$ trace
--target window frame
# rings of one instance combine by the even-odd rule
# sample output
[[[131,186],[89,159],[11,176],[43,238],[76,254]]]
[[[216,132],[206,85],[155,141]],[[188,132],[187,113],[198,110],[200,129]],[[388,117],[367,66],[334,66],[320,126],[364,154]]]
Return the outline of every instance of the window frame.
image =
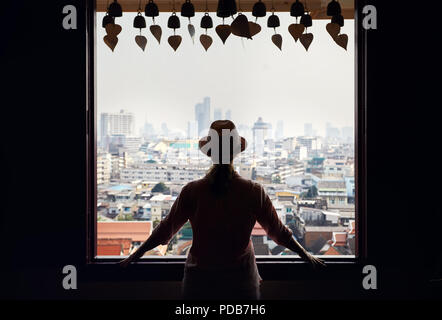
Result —
[[[367,259],[367,204],[366,197],[367,185],[366,181],[367,173],[367,144],[366,125],[367,114],[366,105],[367,101],[366,90],[367,53],[366,48],[367,37],[366,32],[361,26],[359,14],[365,2],[364,0],[355,0],[354,13],[354,35],[355,53],[354,57],[355,69],[354,75],[355,79],[355,117],[354,126],[355,174],[354,178],[355,192],[355,216],[356,238],[355,244],[356,256],[318,256],[334,268],[338,266],[359,265],[364,263]],[[97,200],[96,157],[97,122],[96,93],[96,0],[86,0],[86,142],[86,224],[86,241],[85,256],[86,264],[92,268],[107,268],[121,260],[119,256],[96,257],[97,230],[97,215],[96,204]],[[175,279],[184,265],[185,257],[170,256],[168,257],[143,257],[135,265],[142,265],[145,273],[145,267],[151,266],[153,272],[157,272],[154,279]],[[262,256],[256,255],[256,259],[259,270],[278,270],[282,268],[305,265],[298,256]],[[278,271],[268,273],[275,279],[280,279],[282,274]],[[282,275],[283,279],[292,278],[294,275]]]

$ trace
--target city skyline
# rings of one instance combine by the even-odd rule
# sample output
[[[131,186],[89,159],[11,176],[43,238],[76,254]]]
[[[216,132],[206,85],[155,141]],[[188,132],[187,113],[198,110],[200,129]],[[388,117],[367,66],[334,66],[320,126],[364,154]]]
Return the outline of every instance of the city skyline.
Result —
[[[176,53],[168,46],[166,40],[171,31],[163,27],[163,37],[160,46],[147,30],[142,31],[149,41],[145,53],[136,46],[133,38],[139,31],[130,27],[134,14],[126,14],[117,20],[123,27],[117,48],[113,54],[102,40],[104,30],[97,27],[97,92],[98,112],[116,112],[123,109],[135,113],[137,133],[147,120],[158,128],[164,121],[172,131],[177,128],[185,132],[188,121],[194,121],[194,106],[206,96],[211,98],[211,117],[215,109],[231,110],[232,120],[237,124],[253,125],[259,116],[276,127],[278,120],[284,120],[286,136],[302,135],[304,123],[312,123],[314,127],[322,131],[328,121],[337,127],[354,126],[354,72],[353,21],[345,21],[344,31],[350,36],[348,51],[336,46],[325,29],[325,21],[315,20],[309,31],[316,36],[308,52],[299,44],[293,41],[286,28],[293,21],[288,13],[280,13],[281,25],[277,30],[284,37],[283,52],[279,51],[269,40],[274,31],[265,27],[252,41],[230,36],[224,47],[212,29],[208,31],[215,41],[209,51],[205,52],[196,40],[194,46],[185,27],[178,30],[184,40]],[[161,13],[156,22],[164,26],[168,15]],[[197,13],[193,21],[195,26],[199,21],[201,14]],[[99,21],[102,14],[97,14]]]

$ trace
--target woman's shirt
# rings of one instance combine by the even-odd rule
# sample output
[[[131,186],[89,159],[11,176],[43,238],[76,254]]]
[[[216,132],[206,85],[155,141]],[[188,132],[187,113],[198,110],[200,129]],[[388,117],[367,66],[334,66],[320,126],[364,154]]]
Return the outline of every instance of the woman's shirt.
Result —
[[[281,222],[271,201],[261,185],[242,178],[235,172],[228,191],[225,195],[217,196],[212,193],[208,179],[204,178],[187,184],[182,190],[172,207],[169,213],[153,231],[151,237],[160,244],[167,244],[189,219],[193,233],[193,241],[186,260],[185,269],[185,274],[192,275],[215,272],[225,275],[238,275],[239,280],[247,284],[259,285],[261,278],[258,272],[251,236],[252,230],[256,222],[262,226],[270,238],[280,245],[287,247],[293,233]]]

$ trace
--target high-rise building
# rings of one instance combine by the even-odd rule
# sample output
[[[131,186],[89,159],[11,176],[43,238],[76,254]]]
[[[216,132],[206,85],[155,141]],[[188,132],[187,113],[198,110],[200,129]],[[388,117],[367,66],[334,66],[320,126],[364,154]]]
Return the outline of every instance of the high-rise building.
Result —
[[[354,131],[353,127],[349,126],[348,127],[344,127],[341,129],[342,137],[342,138],[345,142],[350,143],[354,141]]]
[[[285,138],[284,137],[284,122],[281,120],[280,119],[277,123],[275,135],[275,139],[278,140]]]
[[[314,135],[313,128],[311,123],[305,123],[304,126],[304,136],[312,136]]]
[[[127,112],[123,109],[118,113],[101,113],[100,122],[100,141],[102,146],[107,146],[108,142],[108,138],[113,135],[118,135],[133,136],[135,132],[135,118],[133,113]]]
[[[211,123],[210,114],[210,98],[206,96],[203,100],[203,103],[199,103],[195,105],[195,120],[198,124],[198,135],[201,136],[206,135]]]
[[[219,120],[223,120],[222,117],[222,109],[220,108],[215,108],[214,111],[214,116],[213,121]]]
[[[232,110],[228,109],[225,114],[225,120],[232,120],[231,111]]]
[[[195,121],[188,121],[187,126],[187,139],[194,139],[198,138],[198,123]]]
[[[270,136],[271,130],[271,126],[270,124],[263,121],[261,116],[254,124],[253,129],[252,127],[253,137],[253,154],[258,157],[262,157],[264,152],[265,139],[266,139],[272,136]]]

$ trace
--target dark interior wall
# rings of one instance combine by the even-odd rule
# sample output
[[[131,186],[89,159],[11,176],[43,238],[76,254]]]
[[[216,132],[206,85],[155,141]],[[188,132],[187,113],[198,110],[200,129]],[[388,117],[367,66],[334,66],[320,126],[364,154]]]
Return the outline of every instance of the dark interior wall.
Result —
[[[38,11],[34,1],[12,1],[1,14],[0,30],[4,30],[1,41],[1,93],[1,161],[2,165],[1,228],[2,257],[1,270],[1,297],[6,298],[126,298],[171,299],[179,297],[179,282],[147,281],[142,282],[126,281],[116,272],[107,279],[82,278],[81,269],[84,261],[85,239],[85,138],[86,69],[85,6],[83,1],[38,2]],[[379,291],[368,292],[361,289],[362,272],[343,273],[332,269],[322,280],[272,281],[263,283],[263,298],[273,299],[308,298],[405,298],[434,297],[441,289],[428,279],[440,277],[440,249],[435,236],[438,231],[437,223],[424,206],[412,200],[423,192],[418,184],[422,175],[423,163],[414,160],[416,148],[424,143],[414,133],[414,128],[420,124],[415,109],[435,105],[428,96],[418,94],[412,73],[420,68],[412,62],[404,47],[410,36],[419,36],[418,31],[403,34],[398,24],[390,19],[398,8],[388,8],[372,1],[378,8],[379,31],[368,32],[368,262],[378,267]],[[64,291],[62,287],[62,267],[69,264],[79,266],[79,290]],[[62,7],[67,4],[74,4],[78,10],[78,30],[63,30],[62,25]],[[426,85],[427,90],[436,90],[435,83]],[[425,194],[431,197],[429,189]]]

